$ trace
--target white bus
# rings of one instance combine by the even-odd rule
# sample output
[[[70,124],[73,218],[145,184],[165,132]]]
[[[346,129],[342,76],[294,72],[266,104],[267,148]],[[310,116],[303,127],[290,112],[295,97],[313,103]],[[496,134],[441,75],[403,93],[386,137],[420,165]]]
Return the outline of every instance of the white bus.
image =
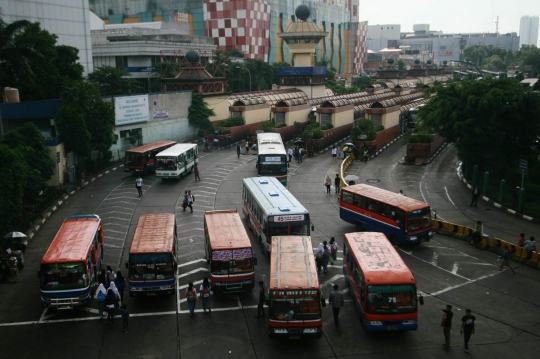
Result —
[[[276,133],[259,133],[257,136],[257,147],[258,155],[256,167],[257,167],[259,176],[269,176],[276,177],[283,185],[287,185],[287,170],[288,166],[287,159],[287,154],[280,134]]]
[[[304,236],[310,236],[310,220],[309,213],[305,207],[274,177],[255,177],[243,179],[243,213],[247,220],[249,228],[257,235],[258,240],[267,256],[271,254],[272,236],[285,236],[289,235]]]
[[[190,144],[184,143],[182,144],[177,144],[161,152],[156,155],[156,177],[164,179],[179,179],[184,175],[190,173],[198,163],[198,148],[196,144]]]

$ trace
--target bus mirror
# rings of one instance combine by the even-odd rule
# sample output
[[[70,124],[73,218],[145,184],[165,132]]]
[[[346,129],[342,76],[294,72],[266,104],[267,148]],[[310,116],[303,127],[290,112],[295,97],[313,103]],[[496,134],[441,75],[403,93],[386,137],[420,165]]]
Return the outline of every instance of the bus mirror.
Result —
[[[424,299],[422,295],[419,296],[419,301],[420,305],[424,305]]]
[[[126,269],[129,269],[129,266],[128,261],[125,261],[125,265]]]
[[[253,260],[254,265],[257,265],[257,257],[254,257]]]

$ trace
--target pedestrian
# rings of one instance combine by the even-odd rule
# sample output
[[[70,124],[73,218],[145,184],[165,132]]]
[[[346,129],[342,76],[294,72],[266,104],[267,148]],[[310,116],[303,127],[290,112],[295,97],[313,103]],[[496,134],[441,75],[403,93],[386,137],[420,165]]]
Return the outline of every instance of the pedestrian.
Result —
[[[187,302],[190,314],[190,317],[192,317],[194,313],[195,307],[197,303],[198,299],[198,295],[191,281],[188,285],[188,289],[187,287],[185,293],[185,298]]]
[[[266,300],[266,295],[263,281],[259,281],[258,283],[259,287],[259,299],[257,309],[257,316],[254,317],[256,318],[263,318],[265,317],[264,304]]]
[[[476,318],[471,314],[471,310],[470,309],[466,309],[466,315],[462,317],[462,323],[461,327],[460,332],[464,336],[465,352],[469,354],[469,350],[468,345],[471,335],[474,334],[474,326]]]
[[[237,157],[239,159],[241,151],[240,144],[238,143],[236,147]]]
[[[398,194],[402,196],[404,196],[404,194],[402,190],[400,189]]]
[[[338,326],[339,319],[338,318],[340,310],[340,309],[344,304],[344,299],[343,294],[339,291],[338,290],[338,284],[334,284],[333,289],[334,289],[331,293],[329,297],[329,303],[332,307],[335,325]]]
[[[520,247],[524,247],[525,239],[525,235],[524,233],[520,233],[520,237],[517,244]]]
[[[330,265],[332,265],[336,260],[337,262],[337,257],[338,245],[334,237],[331,237],[329,244],[330,250]]]
[[[303,161],[304,151],[305,151],[302,147],[299,149],[298,156],[298,162],[300,165]]]
[[[120,270],[119,269],[116,273],[116,278],[114,279],[114,283],[120,295],[120,300],[123,301],[123,297],[125,285],[125,279],[122,274]]]
[[[126,333],[128,332],[130,314],[126,304],[122,304],[120,311],[122,318],[122,322],[123,332]]]
[[[81,188],[84,188],[85,186],[85,172],[83,169],[81,172]]]
[[[96,297],[98,304],[98,312],[100,317],[104,319],[103,310],[104,312],[105,300],[107,295],[107,291],[103,283],[100,283],[96,291]]]
[[[112,266],[107,266],[106,269],[106,285],[105,283],[106,288],[109,288],[111,282],[114,282],[115,276],[115,274],[111,267]]]
[[[288,150],[289,163],[292,162],[293,152],[292,148],[290,147]]]
[[[216,149],[220,147],[220,141],[217,137],[215,139],[214,137],[213,144],[214,142],[214,146]]]
[[[364,163],[366,164],[368,160],[369,154],[367,149],[368,148],[364,149],[363,154]]]
[[[199,174],[198,165],[195,165],[194,168],[195,181],[199,180],[200,182],[201,180]]]
[[[337,159],[340,159],[341,155],[341,148],[339,147],[337,147]]]
[[[232,142],[232,138],[230,134],[229,133],[226,139],[227,144],[227,148],[231,148]]]
[[[200,291],[202,298],[202,302],[204,313],[208,309],[211,314],[210,297],[211,286],[210,284],[207,277],[203,278],[203,282],[200,287]]]
[[[249,154],[249,143],[247,140],[245,143],[246,154]]]
[[[138,191],[139,196],[140,198],[143,194],[142,189],[142,185],[143,181],[140,175],[139,174],[136,180],[136,187]]]
[[[187,200],[188,192],[186,189],[184,196],[183,202],[182,205],[183,211],[186,211],[187,205]]]
[[[107,295],[105,301],[105,305],[107,309],[108,314],[107,319],[107,323],[114,329],[114,319],[115,313],[119,306],[120,296],[115,286],[113,281],[107,291]]]
[[[298,146],[295,146],[294,153],[294,157],[297,162],[298,162],[298,156],[299,150]]]
[[[476,248],[481,239],[483,231],[483,225],[481,221],[479,220],[478,220],[475,225],[475,231],[473,232],[471,242],[470,241],[471,248]]]
[[[315,255],[317,267],[317,271],[320,273],[322,267],[323,272],[327,274],[327,267],[330,257],[331,252],[327,242],[326,240],[319,244],[319,245],[315,252]]]
[[[502,271],[505,265],[511,269],[513,274],[515,274],[515,270],[511,267],[509,261],[511,258],[511,254],[508,248],[505,248],[502,253],[500,257],[499,255],[499,259],[502,259],[502,262],[500,267],[499,268],[500,271]]]
[[[472,193],[472,200],[470,206],[471,208],[472,206],[477,207],[477,204],[478,198],[480,194],[480,189],[478,185],[477,185],[473,188]]]
[[[532,252],[535,251],[536,253],[535,238],[536,237],[531,236],[529,240],[525,241],[523,249],[524,248],[528,253],[528,257],[529,259],[532,255]]]
[[[441,325],[443,328],[443,332],[445,340],[445,342],[442,346],[446,349],[450,349],[450,341],[451,327],[453,315],[452,308],[450,304],[446,305],[446,309],[442,309],[443,313],[443,317],[442,320]]]
[[[187,207],[189,207],[191,211],[192,214],[193,212],[193,208],[192,206],[195,201],[195,197],[192,195],[190,190],[187,191],[186,203]],[[185,211],[185,208],[184,209]]]
[[[105,287],[106,283],[106,273],[105,269],[102,269],[98,275],[97,279],[98,283],[99,284],[103,284]]]
[[[325,182],[325,184],[324,184],[326,187],[327,194],[330,194],[331,188],[331,182],[332,182],[330,177],[328,176],[327,175]]]
[[[337,149],[335,145],[334,145],[332,149],[332,154],[333,162],[336,162],[337,158]]]
[[[512,193],[513,202],[512,207],[516,208],[519,202],[520,187],[518,186],[516,186],[516,187]]]
[[[340,187],[340,183],[341,179],[340,180],[339,174],[336,174],[336,176],[334,180],[335,192],[337,194],[339,194]]]

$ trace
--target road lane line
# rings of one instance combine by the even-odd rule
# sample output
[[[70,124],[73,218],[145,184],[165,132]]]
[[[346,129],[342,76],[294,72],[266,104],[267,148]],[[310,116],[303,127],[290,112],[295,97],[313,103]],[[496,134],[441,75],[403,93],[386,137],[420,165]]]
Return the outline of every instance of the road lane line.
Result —
[[[452,286],[441,290],[430,294],[426,294],[429,296],[437,296],[439,295],[447,292],[464,286],[469,284],[476,283],[476,282],[486,278],[494,276],[502,272],[496,272],[491,274],[482,276],[477,279],[473,280],[470,280],[467,282]]]
[[[185,266],[186,266],[200,262],[205,262],[206,264],[206,259],[202,258],[200,259],[199,259],[192,261],[181,264],[178,264],[178,268]]]

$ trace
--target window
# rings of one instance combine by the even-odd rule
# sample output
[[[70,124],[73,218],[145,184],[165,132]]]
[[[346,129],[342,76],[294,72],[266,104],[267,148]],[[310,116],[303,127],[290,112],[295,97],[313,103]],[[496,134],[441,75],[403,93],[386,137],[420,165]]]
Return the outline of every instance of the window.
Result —
[[[321,126],[323,126],[331,123],[331,114],[323,113],[321,113],[320,116],[321,122]]]
[[[129,137],[130,130],[121,130],[120,133],[120,138],[125,138]]]
[[[372,114],[371,113],[370,118],[376,127],[377,126],[381,125],[382,119],[382,115],[378,114]]]
[[[275,112],[275,123],[276,125],[280,124],[284,124],[285,122],[285,113],[281,112],[277,112],[276,114]]]

